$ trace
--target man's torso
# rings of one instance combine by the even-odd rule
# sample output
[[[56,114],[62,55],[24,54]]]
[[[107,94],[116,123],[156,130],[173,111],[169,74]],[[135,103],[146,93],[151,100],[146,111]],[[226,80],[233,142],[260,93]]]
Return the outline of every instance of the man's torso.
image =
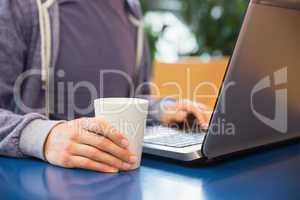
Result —
[[[136,39],[136,28],[128,21],[128,10],[126,9],[124,0],[112,0],[108,1],[94,0],[83,1],[60,2],[60,49],[57,62],[55,68],[55,87],[54,98],[55,112],[51,117],[57,119],[66,119],[93,115],[92,106],[94,98],[105,97],[125,97],[129,96],[131,86],[130,81],[134,75],[135,63],[136,57],[135,53]]]

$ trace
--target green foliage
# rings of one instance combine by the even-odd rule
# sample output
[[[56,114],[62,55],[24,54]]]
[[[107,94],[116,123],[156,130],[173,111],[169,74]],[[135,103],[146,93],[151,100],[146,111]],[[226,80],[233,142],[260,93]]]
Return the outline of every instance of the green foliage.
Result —
[[[242,23],[243,17],[247,7],[248,2],[245,0],[184,0],[183,3],[183,10],[182,8],[183,17],[190,26],[192,30],[196,35],[199,47],[197,54],[207,53],[214,54],[214,52],[219,51],[225,55],[230,55],[235,44],[236,39],[238,35],[240,27]],[[212,13],[215,11],[217,15],[222,13],[219,18],[214,18]]]
[[[248,0],[181,0],[182,7],[181,12],[182,18],[187,25],[189,26],[196,36],[199,48],[193,55],[200,55],[204,53],[208,53],[212,55],[218,54],[229,55],[231,54],[235,44],[243,18],[245,12],[248,4]],[[153,35],[148,27],[146,31],[149,35],[152,52],[155,51],[155,45],[156,39],[158,39],[157,35]],[[148,3],[146,2],[150,0],[141,0],[142,6],[145,13],[148,9]]]
[[[159,38],[159,35],[158,35],[153,31],[151,27],[147,26],[145,27],[145,31],[146,33],[148,38],[148,42],[151,54],[151,59],[154,60],[155,58],[155,52],[157,51],[156,47],[156,43]]]

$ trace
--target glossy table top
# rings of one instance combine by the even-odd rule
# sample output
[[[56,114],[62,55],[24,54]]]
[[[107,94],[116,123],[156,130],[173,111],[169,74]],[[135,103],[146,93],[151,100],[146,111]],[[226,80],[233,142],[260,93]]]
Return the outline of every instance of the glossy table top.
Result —
[[[174,200],[227,199],[300,199],[300,144],[291,144],[279,148],[249,155],[224,162],[211,166],[200,166],[188,167],[168,162],[156,160],[152,158],[144,158],[142,166],[139,170],[131,172],[116,174],[103,174],[89,171],[58,168],[37,160],[20,160],[5,158],[0,158],[0,200],[17,199],[26,199],[30,200],[41,199],[70,199],[74,200],[78,199],[87,200],[91,199],[120,200],[137,200],[170,199]]]

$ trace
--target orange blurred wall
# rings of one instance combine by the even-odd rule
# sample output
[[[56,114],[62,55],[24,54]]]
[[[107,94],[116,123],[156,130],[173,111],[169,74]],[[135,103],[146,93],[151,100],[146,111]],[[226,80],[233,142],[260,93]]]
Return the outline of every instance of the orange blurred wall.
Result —
[[[204,62],[197,58],[187,58],[175,63],[168,63],[156,62],[154,66],[154,75],[153,80],[155,84],[152,88],[152,94],[160,97],[165,96],[172,96],[178,99],[188,99],[206,104],[209,108],[213,109],[219,90],[229,59],[227,58],[212,59],[208,62]]]

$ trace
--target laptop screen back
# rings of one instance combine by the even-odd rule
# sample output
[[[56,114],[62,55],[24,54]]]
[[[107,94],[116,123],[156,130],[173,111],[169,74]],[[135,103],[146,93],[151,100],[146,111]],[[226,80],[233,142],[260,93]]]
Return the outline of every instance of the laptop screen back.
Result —
[[[218,101],[210,123],[209,132],[205,140],[203,147],[203,153],[207,158],[212,158],[256,147],[297,137],[300,137],[300,20],[300,0],[253,0],[250,4],[232,57],[226,73]]]

